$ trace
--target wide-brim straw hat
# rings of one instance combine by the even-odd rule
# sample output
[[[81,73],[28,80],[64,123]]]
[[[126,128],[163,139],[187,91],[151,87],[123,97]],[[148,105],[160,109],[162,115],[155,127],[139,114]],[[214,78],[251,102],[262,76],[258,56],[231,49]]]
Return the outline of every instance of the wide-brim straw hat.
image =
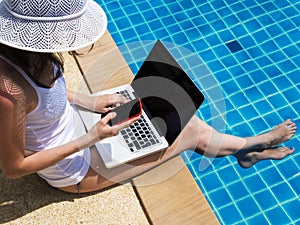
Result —
[[[104,33],[107,27],[107,18],[105,12],[97,3],[92,0],[4,0],[0,0],[0,43],[19,49],[36,52],[58,52],[71,51],[86,47],[92,44],[100,38]]]

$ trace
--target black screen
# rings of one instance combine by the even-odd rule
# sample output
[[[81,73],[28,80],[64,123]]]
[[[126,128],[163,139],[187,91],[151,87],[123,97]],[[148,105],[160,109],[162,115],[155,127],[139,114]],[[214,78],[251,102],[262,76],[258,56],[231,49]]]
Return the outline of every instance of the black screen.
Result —
[[[174,141],[202,103],[204,99],[203,95],[184,71],[160,41],[157,41],[135,77],[132,86],[137,94],[142,100],[144,109],[154,124],[166,138],[169,144],[172,144]]]

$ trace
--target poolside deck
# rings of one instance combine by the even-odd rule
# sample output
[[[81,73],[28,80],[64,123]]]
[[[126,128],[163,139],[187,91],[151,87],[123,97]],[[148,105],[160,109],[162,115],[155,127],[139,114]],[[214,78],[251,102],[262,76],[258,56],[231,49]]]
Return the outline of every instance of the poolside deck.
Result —
[[[124,185],[119,185],[103,191],[81,195],[67,194],[50,187],[36,175],[32,175],[16,180],[8,180],[0,173],[0,224],[109,224],[151,224],[164,225],[169,223],[182,225],[219,224],[215,216],[180,156],[178,156],[158,167],[133,179]],[[119,85],[128,83],[132,80],[133,75],[107,30],[101,40],[97,42],[93,51],[84,56],[74,58],[66,54],[66,76],[68,87],[73,90],[87,93],[102,90]],[[178,171],[171,176],[168,176],[169,171]]]

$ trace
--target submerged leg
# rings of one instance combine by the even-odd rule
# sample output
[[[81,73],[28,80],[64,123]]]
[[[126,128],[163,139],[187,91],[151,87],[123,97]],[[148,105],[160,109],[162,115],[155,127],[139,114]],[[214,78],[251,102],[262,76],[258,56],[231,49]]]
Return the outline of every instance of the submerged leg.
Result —
[[[267,133],[253,137],[245,138],[237,137],[232,135],[224,134],[218,132],[210,126],[195,116],[194,116],[173,144],[162,153],[153,154],[124,165],[111,169],[107,169],[104,165],[98,153],[92,149],[92,158],[91,167],[86,176],[81,183],[81,192],[88,192],[101,189],[134,177],[158,165],[188,149],[193,150],[203,155],[210,157],[220,157],[230,155],[234,155],[242,167],[246,168],[261,160],[268,159],[280,159],[292,153],[295,150],[286,148],[271,148],[288,140],[296,133],[296,125],[289,120],[286,121]],[[74,186],[65,187],[59,189],[69,192],[77,193],[77,188],[75,184]]]

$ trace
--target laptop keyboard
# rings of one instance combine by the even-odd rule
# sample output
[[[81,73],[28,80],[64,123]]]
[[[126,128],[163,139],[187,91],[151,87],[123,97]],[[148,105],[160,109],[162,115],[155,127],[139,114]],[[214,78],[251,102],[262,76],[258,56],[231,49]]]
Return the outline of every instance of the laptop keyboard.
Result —
[[[159,134],[155,131],[152,130],[146,118],[142,115],[140,120],[139,120],[134,123],[129,127],[122,130],[120,132],[122,136],[129,148],[131,152],[136,152],[138,151],[145,150],[148,148],[161,143]],[[129,100],[131,100],[135,98],[131,96],[127,90],[126,90],[118,92],[121,94]]]
[[[124,95],[123,96],[129,100],[133,100],[133,99],[127,90],[124,90],[117,93]]]
[[[141,119],[133,124],[131,126],[120,131],[131,152],[139,151],[146,148],[160,143],[160,142],[157,137],[151,129],[149,129],[149,126],[147,122],[143,116],[141,116]]]

